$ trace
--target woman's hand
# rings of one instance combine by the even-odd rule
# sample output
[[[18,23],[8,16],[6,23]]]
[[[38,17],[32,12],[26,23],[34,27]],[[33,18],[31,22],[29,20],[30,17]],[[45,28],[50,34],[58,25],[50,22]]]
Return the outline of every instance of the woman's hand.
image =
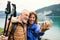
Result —
[[[44,31],[49,30],[52,24],[52,23],[51,19],[50,21],[45,21],[45,22],[41,24],[41,32],[46,32]]]

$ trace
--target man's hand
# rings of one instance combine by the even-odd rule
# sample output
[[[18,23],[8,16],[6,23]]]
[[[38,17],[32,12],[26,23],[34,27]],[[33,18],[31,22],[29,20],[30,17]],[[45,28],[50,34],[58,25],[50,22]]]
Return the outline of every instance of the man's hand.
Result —
[[[8,37],[6,37],[3,35],[1,35],[0,38],[0,40],[8,40]]]
[[[11,22],[14,22],[12,23],[17,22],[18,22],[18,17],[12,17]]]
[[[42,23],[41,28],[41,32],[46,32],[44,31],[49,30],[52,24],[52,23],[51,19],[50,21],[44,21],[46,22]]]

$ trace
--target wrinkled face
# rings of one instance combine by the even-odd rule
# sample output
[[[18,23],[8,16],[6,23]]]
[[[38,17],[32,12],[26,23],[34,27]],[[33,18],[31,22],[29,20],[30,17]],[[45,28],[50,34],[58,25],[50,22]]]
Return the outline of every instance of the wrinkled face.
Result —
[[[29,23],[32,24],[35,22],[35,16],[36,15],[32,14],[29,19]]]
[[[23,12],[21,16],[22,16],[22,21],[25,23],[27,23],[29,17],[29,13],[27,12]]]

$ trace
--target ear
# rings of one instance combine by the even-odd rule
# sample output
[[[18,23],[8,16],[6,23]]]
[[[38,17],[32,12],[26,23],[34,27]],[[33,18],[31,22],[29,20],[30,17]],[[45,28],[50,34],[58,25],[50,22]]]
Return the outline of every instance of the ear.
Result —
[[[22,17],[22,15],[24,14],[20,13],[20,17]]]
[[[19,14],[22,15],[22,13]]]

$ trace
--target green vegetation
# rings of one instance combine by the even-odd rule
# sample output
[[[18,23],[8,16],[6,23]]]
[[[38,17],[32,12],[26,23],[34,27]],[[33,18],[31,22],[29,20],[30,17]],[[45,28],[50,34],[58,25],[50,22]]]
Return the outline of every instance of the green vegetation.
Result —
[[[3,30],[3,28],[0,28],[0,36],[2,34]]]

